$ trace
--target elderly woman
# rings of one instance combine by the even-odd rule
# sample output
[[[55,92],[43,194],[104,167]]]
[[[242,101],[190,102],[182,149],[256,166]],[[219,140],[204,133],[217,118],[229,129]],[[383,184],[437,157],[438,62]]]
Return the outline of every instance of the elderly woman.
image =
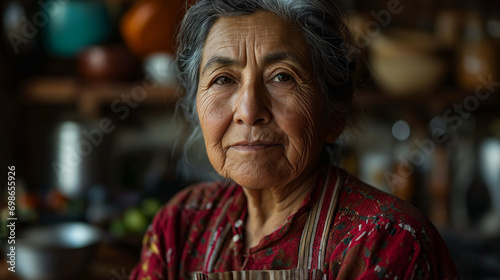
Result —
[[[413,279],[456,279],[457,275],[445,245],[436,230],[422,214],[411,205],[367,185],[330,163],[328,152],[344,129],[352,98],[351,74],[353,70],[346,48],[349,36],[342,15],[330,0],[200,0],[189,9],[180,28],[178,56],[181,83],[187,92],[184,101],[187,116],[194,118],[203,135],[209,160],[216,171],[229,180],[195,185],[180,192],[159,212],[145,236],[140,264],[133,271],[131,279]]]

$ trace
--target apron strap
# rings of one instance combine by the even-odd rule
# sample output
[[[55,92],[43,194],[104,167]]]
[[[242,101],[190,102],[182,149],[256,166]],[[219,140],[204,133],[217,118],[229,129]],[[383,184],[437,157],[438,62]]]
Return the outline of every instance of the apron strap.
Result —
[[[328,234],[332,226],[335,215],[335,210],[340,187],[340,178],[338,169],[330,166],[328,169],[327,176],[324,177],[324,181],[319,183],[322,187],[321,195],[309,213],[308,219],[304,228],[299,246],[298,259],[298,269],[317,269],[321,270],[324,268],[326,248],[328,241]],[[333,188],[329,186],[334,179],[335,185]]]
[[[231,229],[231,224],[226,221],[225,223],[226,225],[225,227],[221,226],[226,218],[226,213],[229,207],[232,203],[233,198],[231,198],[225,205],[221,212],[221,213],[215,225],[214,230],[211,234],[209,239],[209,243],[205,255],[204,265],[203,269],[209,274],[213,269],[215,262],[220,250],[225,237]]]
[[[340,176],[337,168],[330,166],[328,168],[327,175],[323,178],[323,182],[318,182],[322,187],[321,194],[311,210],[302,234],[298,253],[298,269],[321,270],[324,268],[326,249],[328,238],[328,234],[335,216],[335,210],[340,187]],[[203,270],[211,274],[217,257],[225,237],[229,232],[231,228],[231,224],[226,221],[226,213],[232,201],[232,197],[225,205],[214,227],[215,230],[211,233],[205,257]],[[328,186],[332,181],[336,181],[334,188]],[[321,213],[327,213],[322,216]],[[226,223],[225,227],[221,226]]]

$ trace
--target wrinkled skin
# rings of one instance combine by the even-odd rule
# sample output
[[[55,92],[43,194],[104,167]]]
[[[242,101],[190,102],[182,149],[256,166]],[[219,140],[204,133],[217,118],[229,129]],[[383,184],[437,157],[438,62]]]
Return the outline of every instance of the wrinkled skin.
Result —
[[[273,230],[284,221],[282,217],[291,214],[298,209],[308,190],[307,179],[311,176],[325,142],[333,142],[343,130],[343,118],[328,113],[325,100],[313,71],[308,46],[301,32],[293,30],[279,17],[269,12],[258,12],[251,15],[222,18],[215,23],[207,37],[203,51],[197,97],[197,110],[209,158],[215,170],[225,177],[232,179],[243,187],[249,203],[249,223]],[[248,245],[257,245],[255,240]]]

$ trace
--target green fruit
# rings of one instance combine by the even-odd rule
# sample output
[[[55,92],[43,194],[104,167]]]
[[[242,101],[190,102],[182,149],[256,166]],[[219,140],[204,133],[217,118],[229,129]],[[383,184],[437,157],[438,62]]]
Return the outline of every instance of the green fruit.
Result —
[[[121,220],[116,220],[111,223],[109,230],[112,235],[117,237],[121,237],[125,235],[127,230],[125,225],[123,221]]]
[[[144,214],[141,212],[139,208],[135,207],[126,211],[125,215],[124,216],[124,223],[127,229],[133,232],[141,232],[145,231],[148,225],[148,221]]]
[[[156,199],[152,198],[148,198],[148,199],[143,200],[141,204],[141,209],[145,216],[151,218],[154,216],[161,206],[161,202]]]

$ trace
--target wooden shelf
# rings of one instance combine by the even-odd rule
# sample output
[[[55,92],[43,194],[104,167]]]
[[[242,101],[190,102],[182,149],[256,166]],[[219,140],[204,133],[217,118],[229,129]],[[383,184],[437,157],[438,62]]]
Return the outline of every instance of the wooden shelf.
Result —
[[[398,110],[414,110],[428,114],[437,114],[447,109],[453,108],[454,104],[464,104],[469,96],[474,96],[474,92],[469,92],[458,89],[449,88],[437,91],[432,93],[419,95],[388,95],[377,89],[366,89],[355,92],[355,100],[356,104],[365,110],[381,111],[386,111],[391,109]],[[490,96],[484,100],[479,100],[478,111],[498,110],[500,107],[500,95],[493,91]]]
[[[85,118],[97,117],[102,106],[110,106],[115,103],[131,100],[140,106],[172,108],[178,100],[180,91],[178,85],[172,85],[168,87],[158,87],[148,90],[143,86],[141,81],[112,83],[108,82],[87,82],[74,77],[39,76],[25,81],[22,85],[20,91],[25,102],[40,105],[63,105],[76,106],[78,113]],[[456,104],[463,104],[467,97],[475,94],[457,89],[445,89],[432,93],[420,95],[400,96],[387,95],[378,89],[370,88],[355,92],[356,106],[360,106],[363,110],[384,112],[402,110],[415,110],[422,114],[433,115],[438,114]],[[496,110],[500,107],[500,95],[493,91],[488,99],[480,101],[479,111]],[[137,88],[141,90],[140,94],[146,93],[144,98],[139,96],[140,101],[134,98]]]
[[[98,116],[101,106],[120,103],[127,104],[126,102],[135,103],[139,106],[158,107],[173,107],[179,97],[178,85],[172,85],[168,87],[157,86],[153,88],[147,85],[143,85],[142,81],[116,83],[102,82],[88,82],[72,77],[38,77],[25,81],[21,86],[20,90],[23,101],[30,104],[47,105],[63,105],[76,106],[78,113],[85,118],[90,118]]]

